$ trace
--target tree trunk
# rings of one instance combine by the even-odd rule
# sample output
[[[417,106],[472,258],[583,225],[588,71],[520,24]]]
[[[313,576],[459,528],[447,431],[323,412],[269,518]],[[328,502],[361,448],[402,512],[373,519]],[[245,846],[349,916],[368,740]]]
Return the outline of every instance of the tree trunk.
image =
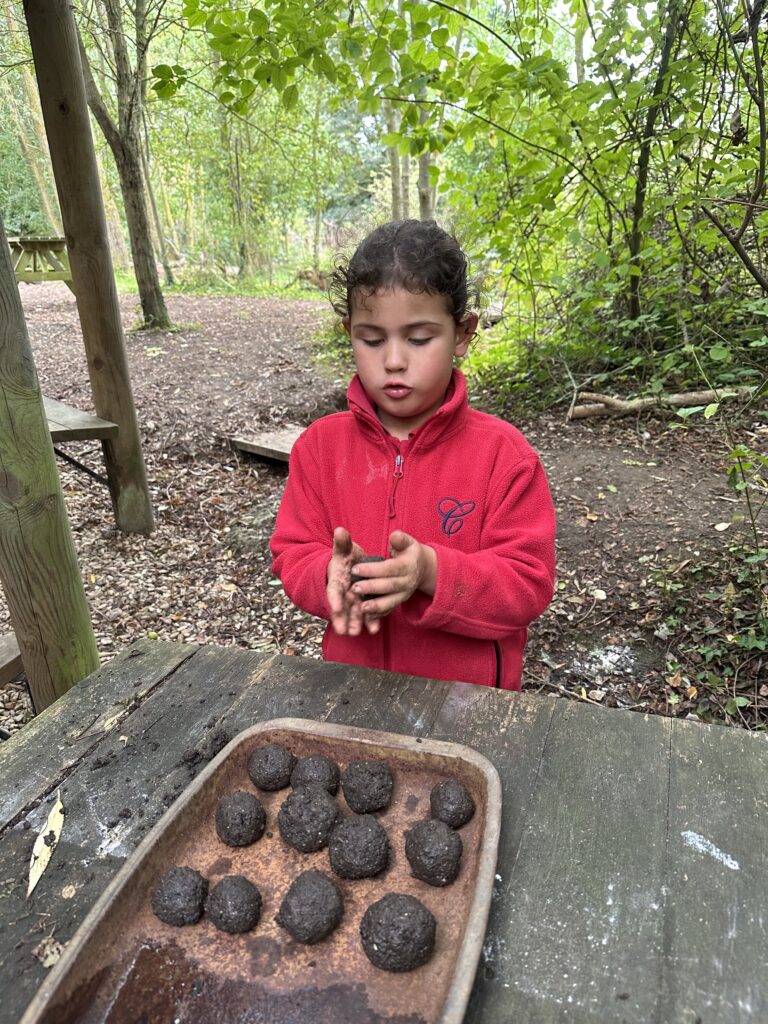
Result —
[[[401,162],[401,199],[402,215],[403,219],[410,219],[410,186],[411,164],[410,155],[407,153],[402,155]]]
[[[122,23],[121,9],[115,0],[105,0],[110,42],[114,53],[119,125],[113,122],[94,79],[83,43],[79,40],[82,69],[89,106],[115,158],[124,204],[132,257],[144,322],[147,327],[168,329],[172,327],[162,292],[153,251],[141,164],[139,131],[142,89],[137,73],[131,71]],[[146,46],[142,26],[136,26],[137,41]]]
[[[419,160],[418,186],[419,200],[419,213],[421,221],[433,219],[432,194],[429,176],[430,155],[428,152],[420,155]]]
[[[141,169],[140,146],[137,138],[118,140],[112,148],[116,163],[124,203],[134,271],[136,277],[143,317],[144,325],[151,328],[170,329],[172,325],[165,303],[157,271],[151,237]]]
[[[26,65],[22,65],[19,69],[23,92],[37,145],[37,153],[30,144],[26,136],[25,125],[12,92],[7,86],[3,88],[7,104],[16,125],[19,139],[25,159],[36,182],[42,203],[44,215],[53,234],[58,237],[62,234],[61,220],[53,194],[53,189],[46,172],[50,167],[50,160],[38,97],[30,70]],[[5,18],[10,39],[14,40],[19,34],[9,5],[6,9]]]
[[[431,154],[428,149],[419,156],[418,165],[419,216],[422,221],[433,219],[432,189],[430,185],[429,170],[431,159]],[[420,110],[420,120],[423,125],[429,115],[423,106]]]
[[[52,444],[2,220],[0,222],[0,575],[36,712],[42,710],[99,666],[99,658],[56,465]]]
[[[650,107],[647,111],[638,160],[632,226],[629,242],[630,266],[629,297],[629,318],[636,321],[640,315],[640,293],[641,271],[639,255],[644,240],[641,225],[644,214],[651,150],[654,140],[656,119],[664,99],[663,93],[673,46],[678,33],[684,30],[684,20],[680,18],[678,0],[671,0],[661,23],[666,23],[666,30]]]
[[[83,333],[94,404],[98,415],[119,424],[118,436],[103,443],[111,496],[118,527],[125,532],[150,533],[154,524],[126,358],[120,312],[109,248],[106,243],[107,231],[80,62],[77,30],[68,0],[25,0],[24,6],[70,260],[74,288]]]
[[[155,235],[165,276],[165,282],[167,286],[173,286],[174,280],[167,253],[162,226],[151,181],[147,156],[144,147],[140,148],[144,179],[155,229]]]
[[[402,205],[401,172],[399,153],[396,146],[388,146],[391,182],[391,208],[392,212],[391,219],[397,221],[403,218]],[[397,131],[396,114],[390,102],[384,101],[384,113],[388,133],[393,133]]]

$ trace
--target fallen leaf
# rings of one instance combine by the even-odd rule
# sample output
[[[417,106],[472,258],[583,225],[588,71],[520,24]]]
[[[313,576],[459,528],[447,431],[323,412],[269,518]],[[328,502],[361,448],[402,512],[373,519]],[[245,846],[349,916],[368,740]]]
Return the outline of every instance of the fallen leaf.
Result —
[[[600,702],[604,698],[606,694],[605,690],[598,689],[594,689],[589,691],[588,695],[590,699]]]
[[[605,591],[599,588],[595,588],[591,593],[594,598],[599,601],[603,601],[607,599],[607,595]]]
[[[64,821],[64,808],[58,790],[56,801],[48,816],[45,826],[35,841],[30,862],[29,879],[27,897],[31,895],[47,866],[60,837]]]
[[[722,522],[714,525],[714,529],[720,532],[722,532],[730,528],[731,522]]]

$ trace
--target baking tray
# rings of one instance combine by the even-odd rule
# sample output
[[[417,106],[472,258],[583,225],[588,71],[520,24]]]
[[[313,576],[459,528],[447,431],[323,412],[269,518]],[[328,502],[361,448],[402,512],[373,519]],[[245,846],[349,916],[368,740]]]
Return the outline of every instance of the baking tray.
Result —
[[[183,792],[131,855],[100,898],[31,1002],[20,1024],[458,1024],[463,1020],[485,933],[495,871],[500,823],[501,791],[498,773],[488,760],[467,746],[298,719],[277,719],[254,726],[236,736]],[[277,811],[290,790],[264,794],[251,785],[246,768],[250,752],[267,742],[282,743],[298,756],[314,753],[333,757],[343,769],[351,759],[384,759],[390,764],[395,782],[391,807],[376,815],[390,837],[393,853],[389,868],[377,878],[347,881],[332,875],[326,850],[301,855],[282,841],[276,823]],[[177,928],[163,924],[151,913],[150,897],[160,876],[174,864],[195,867],[213,884],[226,874],[243,874],[259,885],[264,901],[261,920],[252,932],[237,936],[219,932],[205,916],[197,925]],[[448,777],[463,781],[475,799],[476,813],[461,830],[463,853],[460,874],[453,884],[438,889],[412,877],[404,851],[404,831],[429,815],[429,793],[434,783]],[[359,941],[359,922],[367,906],[388,892],[406,892],[419,898],[437,918],[436,948],[429,962],[414,971],[395,974],[377,969],[367,960]],[[295,942],[273,920],[290,881],[312,866],[336,877],[344,898],[344,918],[339,928],[323,942],[309,947]],[[215,830],[215,808],[220,796],[237,788],[257,792],[267,812],[267,834],[253,846],[233,849],[220,842]],[[339,789],[341,811],[349,811]]]

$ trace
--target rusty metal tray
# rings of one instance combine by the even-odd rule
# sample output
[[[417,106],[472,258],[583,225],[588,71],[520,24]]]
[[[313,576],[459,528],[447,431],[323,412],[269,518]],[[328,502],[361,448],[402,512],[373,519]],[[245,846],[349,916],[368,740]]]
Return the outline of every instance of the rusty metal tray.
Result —
[[[30,1004],[20,1024],[294,1024],[459,1024],[463,1019],[485,933],[495,871],[500,822],[501,790],[497,772],[487,759],[466,746],[298,719],[277,719],[254,726],[235,737],[177,799],[115,876]],[[258,794],[266,809],[268,834],[251,847],[230,849],[216,837],[214,807],[224,793],[240,788],[255,791],[245,769],[252,749],[267,742],[281,742],[298,756],[316,752],[334,758],[342,768],[353,758],[382,758],[392,767],[395,783],[391,806],[377,816],[389,835],[394,855],[388,869],[377,878],[354,881],[339,880],[346,908],[341,926],[323,942],[309,947],[294,942],[274,921],[283,893],[300,872],[314,866],[331,873],[326,850],[302,855],[282,842],[276,826],[276,813],[288,790]],[[198,924],[178,929],[161,923],[151,912],[150,899],[159,876],[176,864],[194,866],[213,884],[226,874],[243,874],[259,885],[264,901],[261,921],[253,932],[232,936],[218,931],[205,917]],[[466,784],[476,803],[475,817],[461,829],[464,850],[459,878],[449,886],[437,889],[412,877],[404,852],[404,830],[429,815],[429,792],[436,782],[451,776]],[[420,898],[437,918],[436,950],[429,963],[413,971],[394,975],[371,966],[359,942],[359,921],[368,905],[388,892],[407,892]],[[348,810],[339,790],[339,806]]]

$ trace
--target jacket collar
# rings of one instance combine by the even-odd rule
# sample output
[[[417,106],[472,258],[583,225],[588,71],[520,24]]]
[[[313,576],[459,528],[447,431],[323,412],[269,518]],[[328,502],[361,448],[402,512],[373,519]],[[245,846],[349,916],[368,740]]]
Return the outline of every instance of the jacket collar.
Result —
[[[431,447],[460,429],[468,412],[468,403],[465,377],[459,369],[454,369],[445,400],[438,410],[409,436],[412,451],[416,446],[420,448]],[[351,380],[347,393],[348,407],[354,415],[364,432],[389,445],[393,443],[397,446],[397,440],[386,431],[376,415],[376,409],[356,374]]]

